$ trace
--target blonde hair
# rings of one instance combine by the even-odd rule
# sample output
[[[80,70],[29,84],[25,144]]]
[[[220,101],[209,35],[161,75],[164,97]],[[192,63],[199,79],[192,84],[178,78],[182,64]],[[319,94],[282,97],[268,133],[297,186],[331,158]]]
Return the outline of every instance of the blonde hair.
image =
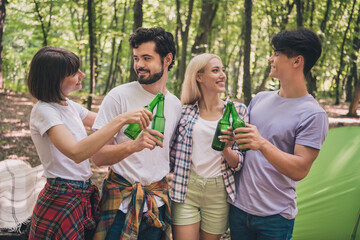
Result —
[[[182,85],[181,96],[181,103],[184,105],[188,104],[192,104],[199,100],[201,97],[201,93],[198,82],[197,82],[196,78],[198,73],[203,72],[205,67],[209,61],[213,58],[217,58],[221,60],[219,56],[218,56],[214,54],[204,53],[199,55],[198,55],[191,59],[186,69],[184,80]]]

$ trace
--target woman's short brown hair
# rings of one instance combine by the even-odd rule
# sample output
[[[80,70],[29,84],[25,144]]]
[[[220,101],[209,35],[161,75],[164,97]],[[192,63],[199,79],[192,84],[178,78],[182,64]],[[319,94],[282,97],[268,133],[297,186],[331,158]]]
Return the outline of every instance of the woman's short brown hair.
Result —
[[[71,52],[65,49],[54,47],[43,47],[35,54],[31,62],[27,80],[27,84],[29,91],[34,98],[46,102],[59,102],[64,99],[61,90],[61,84],[66,77],[73,75],[80,69],[80,62],[78,56]]]

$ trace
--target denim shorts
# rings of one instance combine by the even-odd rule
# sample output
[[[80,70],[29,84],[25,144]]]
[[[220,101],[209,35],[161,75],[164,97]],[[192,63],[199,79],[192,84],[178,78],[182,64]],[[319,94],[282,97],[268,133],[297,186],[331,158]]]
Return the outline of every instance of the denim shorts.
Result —
[[[50,183],[51,184],[67,184],[73,186],[77,188],[84,189],[88,189],[91,185],[91,179],[87,180],[88,181],[83,181],[71,180],[65,179],[58,177],[56,178],[48,178],[48,180]]]
[[[204,231],[211,234],[222,234],[227,230],[228,224],[229,205],[227,202],[227,194],[224,183],[223,177],[221,176],[210,178],[205,178],[196,174],[195,172],[191,171],[187,188],[187,191],[184,203],[172,202],[172,221],[173,225],[188,225],[200,222],[200,228]]]

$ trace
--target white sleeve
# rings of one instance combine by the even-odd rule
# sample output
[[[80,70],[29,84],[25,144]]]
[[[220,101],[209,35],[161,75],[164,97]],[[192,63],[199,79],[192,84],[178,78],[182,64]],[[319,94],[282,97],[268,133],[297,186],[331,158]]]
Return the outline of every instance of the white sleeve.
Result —
[[[33,111],[30,122],[30,126],[39,132],[42,137],[46,132],[48,130],[52,127],[56,125],[59,125],[64,124],[62,120],[61,115],[57,109],[49,105],[41,105],[33,109]]]
[[[73,105],[78,113],[79,113],[79,115],[82,121],[88,114],[89,110],[78,103],[77,103],[73,101],[72,100]]]

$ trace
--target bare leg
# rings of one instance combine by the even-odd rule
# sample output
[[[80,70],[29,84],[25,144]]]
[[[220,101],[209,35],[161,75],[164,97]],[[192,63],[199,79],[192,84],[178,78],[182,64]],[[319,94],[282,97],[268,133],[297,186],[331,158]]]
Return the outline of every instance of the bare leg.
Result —
[[[200,222],[198,222],[193,224],[187,225],[173,225],[172,229],[173,237],[174,240],[199,240],[199,234],[200,226]]]
[[[221,234],[211,234],[206,232],[202,230],[200,230],[200,240],[219,240],[221,236]]]

